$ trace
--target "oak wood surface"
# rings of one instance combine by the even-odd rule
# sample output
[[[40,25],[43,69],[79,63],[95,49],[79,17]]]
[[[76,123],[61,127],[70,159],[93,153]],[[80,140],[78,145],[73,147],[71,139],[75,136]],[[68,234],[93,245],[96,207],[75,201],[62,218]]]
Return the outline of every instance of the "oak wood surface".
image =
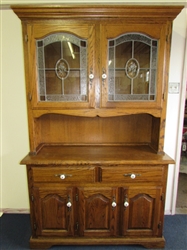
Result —
[[[31,236],[30,242],[30,246],[31,248],[40,249],[44,249],[49,248],[53,245],[141,245],[147,248],[164,248],[165,244],[165,240],[164,237],[152,237],[154,238],[148,237],[138,237],[134,238],[128,237],[117,237],[109,238],[103,237],[105,238],[83,237],[77,238],[67,237],[63,239],[61,238],[44,238],[46,237],[32,238]]]
[[[106,164],[110,165],[127,164],[133,165],[134,164],[171,164],[175,162],[166,154],[156,154],[150,147],[145,145],[133,146],[110,146],[90,145],[79,146],[81,145],[73,146],[53,146],[49,145],[43,147],[38,153],[37,155],[27,155],[21,162],[21,164],[32,165],[40,165],[45,164],[49,165],[49,164],[53,165],[60,164],[65,165],[76,164],[80,165],[91,164]]]
[[[109,17],[135,19],[135,20],[142,19],[142,17],[147,18],[153,20],[157,19],[161,21],[164,20],[173,20],[183,7],[182,5],[169,6],[159,5],[152,6],[148,5],[123,5],[117,4],[113,5],[105,4],[99,4],[95,5],[91,4],[78,5],[72,4],[74,5],[56,5],[58,4],[50,5],[43,5],[39,4],[37,5],[12,5],[11,7],[19,17],[21,19],[26,19],[33,18],[31,19],[41,18],[39,19],[48,18],[52,18],[56,19],[63,18],[81,18],[85,17],[90,18],[95,18],[100,17],[98,18]]]
[[[145,114],[132,115],[128,116],[112,117],[106,117],[104,118],[98,117],[91,118],[85,117],[67,116],[61,115],[49,114],[39,118],[35,120],[35,126],[41,128],[38,132],[37,138],[39,143],[49,143],[88,144],[119,144],[123,143],[136,144],[151,144],[152,133],[158,136],[158,131],[159,127],[154,126],[154,131],[152,131],[152,125],[155,120],[152,116]]]

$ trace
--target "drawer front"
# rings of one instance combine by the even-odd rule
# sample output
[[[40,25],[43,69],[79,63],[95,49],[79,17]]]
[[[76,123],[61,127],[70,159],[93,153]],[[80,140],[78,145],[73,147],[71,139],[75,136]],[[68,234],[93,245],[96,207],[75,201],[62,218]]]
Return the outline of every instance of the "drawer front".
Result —
[[[95,182],[96,176],[95,172],[96,172],[94,167],[34,167],[33,166],[32,171],[34,182],[59,182],[63,183],[74,182]]]
[[[159,182],[163,180],[164,168],[163,166],[134,166],[130,167],[124,166],[116,166],[114,167],[102,167],[102,182],[150,182]]]

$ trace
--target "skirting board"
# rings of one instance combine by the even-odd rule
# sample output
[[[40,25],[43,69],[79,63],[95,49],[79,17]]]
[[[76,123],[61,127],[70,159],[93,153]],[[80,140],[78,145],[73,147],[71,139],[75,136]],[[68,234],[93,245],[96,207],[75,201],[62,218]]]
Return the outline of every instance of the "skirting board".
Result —
[[[30,209],[16,209],[10,208],[6,208],[4,209],[0,209],[0,214],[3,213],[15,213],[26,214],[30,214]],[[171,215],[171,211],[169,210],[165,210],[165,215]]]
[[[0,215],[1,217],[3,213],[16,214],[20,213],[21,214],[30,214],[30,209],[16,209],[6,208],[4,209],[0,209]]]

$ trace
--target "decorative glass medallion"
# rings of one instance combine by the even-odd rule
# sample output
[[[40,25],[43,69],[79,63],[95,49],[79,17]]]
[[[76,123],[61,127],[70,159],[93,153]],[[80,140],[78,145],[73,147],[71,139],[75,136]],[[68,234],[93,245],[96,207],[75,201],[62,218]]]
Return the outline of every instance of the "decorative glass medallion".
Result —
[[[133,79],[137,77],[138,76],[140,67],[138,61],[134,58],[132,58],[128,60],[125,67],[126,74],[128,78]]]
[[[55,69],[56,74],[59,79],[66,79],[68,77],[69,73],[69,66],[66,60],[62,58],[61,59],[57,61]]]

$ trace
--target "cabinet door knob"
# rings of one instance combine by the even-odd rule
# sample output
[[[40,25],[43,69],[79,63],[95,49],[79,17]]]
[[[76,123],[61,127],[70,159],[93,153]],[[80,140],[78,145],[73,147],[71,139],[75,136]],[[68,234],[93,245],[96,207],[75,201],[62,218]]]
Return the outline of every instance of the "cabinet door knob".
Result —
[[[112,202],[112,206],[114,209],[117,205],[115,201]]]
[[[94,74],[90,73],[92,74],[89,74],[89,79],[92,80],[94,79]]]
[[[129,206],[129,202],[127,201],[124,202],[124,207],[128,207]]]
[[[67,206],[69,209],[72,205],[70,201],[68,203],[67,201]]]
[[[124,207],[127,208],[129,205],[129,203],[127,195],[125,195],[124,203]]]
[[[104,80],[108,77],[107,76],[104,72],[102,75],[102,79]]]
[[[103,69],[102,72],[103,70],[102,75],[102,83],[104,86],[105,81],[107,77],[106,71],[104,67]]]

